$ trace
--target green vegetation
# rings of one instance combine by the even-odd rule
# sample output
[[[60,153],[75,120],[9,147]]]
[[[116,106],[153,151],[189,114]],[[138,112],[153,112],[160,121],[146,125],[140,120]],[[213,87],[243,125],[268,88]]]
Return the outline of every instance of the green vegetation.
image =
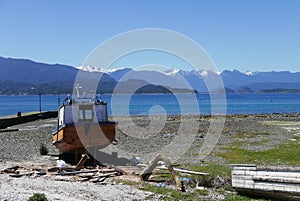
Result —
[[[248,142],[248,145],[255,146],[260,146],[264,145],[264,144],[269,142],[269,140],[265,139],[263,139],[260,141]]]
[[[214,163],[210,163],[206,164],[202,165],[204,166],[200,166],[196,164],[188,164],[187,167],[192,170],[195,171],[208,173],[211,175],[209,176],[215,177],[221,175],[225,177],[230,176],[231,174],[231,169],[228,167]]]
[[[207,189],[201,190],[195,190],[194,192],[188,193],[181,192],[171,189],[163,187],[157,187],[159,186],[149,184],[145,182],[139,183],[141,182],[134,182],[126,181],[122,181],[123,184],[134,186],[141,190],[152,192],[156,194],[162,195],[161,200],[171,201],[178,200],[201,200],[201,196],[203,196],[208,195],[208,191]]]
[[[40,148],[39,150],[41,155],[47,155],[48,153],[48,149],[43,143],[42,145],[41,143]]]
[[[206,200],[210,194],[208,189],[199,190],[195,190],[191,192],[180,192],[169,188],[156,186],[147,182],[120,181],[124,184],[134,186],[138,189],[155,193],[161,195],[160,200],[171,201],[181,201]],[[195,175],[190,175],[189,177],[191,181],[195,180],[200,181],[198,185],[209,187],[211,187],[211,182],[215,177],[220,176],[224,178],[229,178],[231,174],[231,168],[213,163],[212,163],[202,165],[190,164],[186,165],[186,167],[194,171],[210,173],[210,175],[204,177]],[[254,199],[244,196],[237,194],[232,194],[232,190],[230,186],[228,186],[227,190],[222,188],[220,189],[216,189],[215,192],[225,197],[224,201],[266,201],[263,199]],[[164,184],[170,184],[172,181],[170,174],[164,174],[164,171],[158,171],[153,175],[161,175],[161,177],[156,177],[150,180],[155,181],[164,180]],[[209,183],[209,185],[205,185],[205,181]],[[190,187],[194,188],[197,186],[192,186],[189,184]],[[231,191],[226,191],[229,189]]]
[[[300,139],[300,137],[294,137],[296,143],[292,141],[288,141],[287,143],[278,145],[277,147],[269,150],[259,151],[247,150],[241,147],[243,144],[240,142],[234,142],[221,148],[227,152],[216,154],[225,159],[230,163],[253,163],[257,164],[280,165],[300,165],[300,147],[298,143]]]
[[[33,196],[29,197],[27,201],[48,201],[48,200],[44,194],[39,193],[35,193]]]
[[[233,138],[254,138],[258,136],[259,135],[270,135],[270,133],[266,132],[239,132],[241,133],[237,133],[234,135],[230,137]]]
[[[164,188],[149,184],[142,182],[144,183],[134,182],[125,181],[121,183],[134,186],[142,190],[152,192],[161,195],[160,200],[169,201],[188,201],[199,200],[199,201],[203,200],[207,200],[207,197],[204,197],[209,195],[209,191],[206,189],[201,190],[197,190],[188,193],[176,191],[168,188]],[[229,193],[224,190],[216,190],[218,193],[225,196],[225,201],[267,201],[264,199],[253,199],[242,195]],[[212,165],[211,168],[213,167]]]
[[[208,187],[208,188],[212,187],[213,183],[213,182],[217,176],[221,176],[221,177],[226,179],[230,178],[231,172],[231,171],[230,167],[228,167],[221,165],[213,163],[209,163],[201,166],[194,164],[189,164],[187,165],[188,169],[192,169],[191,170],[200,172],[209,173],[209,175],[204,176],[196,175],[192,175],[191,178],[193,181],[197,181],[198,182],[200,186]],[[232,186],[228,185],[224,187],[227,189],[231,189],[231,187]]]
[[[263,121],[264,124],[269,125],[274,125],[283,126],[287,126],[300,125],[300,122],[283,121]]]
[[[143,185],[139,187],[139,189],[155,193],[155,194],[159,194],[163,196],[161,199],[166,201],[183,200],[202,200],[201,197],[208,195],[208,191],[207,189],[201,190],[196,190],[190,193],[185,193],[174,190],[168,188],[164,188],[148,184],[144,183],[143,184]]]
[[[236,194],[232,194],[234,195],[229,195],[225,197],[224,201],[267,201],[264,199],[254,199],[244,196]]]
[[[276,145],[275,147],[268,150],[260,149],[262,150],[250,150],[245,147],[245,145],[258,146],[262,146],[267,143],[271,143],[272,132],[239,132],[232,136],[231,137],[232,142],[228,144],[223,145],[220,147],[224,152],[220,153],[216,153],[216,155],[225,159],[230,164],[239,163],[243,163],[263,165],[288,165],[295,166],[300,165],[300,136],[296,136],[292,139],[288,139],[285,143]],[[189,186],[193,189],[198,185],[203,186],[208,188],[214,186],[215,178],[219,176],[226,181],[230,179],[231,173],[231,168],[227,165],[220,165],[216,163],[208,163],[204,164],[185,164],[183,168],[187,168],[194,171],[209,173],[210,175],[206,176],[190,175],[188,176],[190,180]],[[187,193],[180,192],[167,188],[158,187],[145,182],[141,184],[140,183],[132,184],[140,189],[162,195],[161,200],[206,200],[211,194],[211,189],[197,190]],[[219,195],[224,195],[226,201],[265,201],[265,199],[254,199],[231,192],[232,188],[230,183],[223,182],[222,188],[215,190]],[[163,181],[165,184],[169,184],[173,182],[171,176],[160,171],[153,180],[157,182]],[[264,124],[285,126],[294,125],[299,125],[299,122],[273,121],[268,121]]]

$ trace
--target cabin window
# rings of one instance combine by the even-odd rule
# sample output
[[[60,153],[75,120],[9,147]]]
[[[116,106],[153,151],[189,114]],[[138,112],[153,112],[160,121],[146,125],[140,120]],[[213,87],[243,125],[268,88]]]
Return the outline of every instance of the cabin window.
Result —
[[[93,114],[92,110],[85,110],[85,118],[89,120],[93,119],[93,115],[91,114]]]
[[[79,108],[79,120],[81,121],[88,120],[92,120],[93,118],[93,112],[92,108],[88,108],[84,107],[83,108]]]

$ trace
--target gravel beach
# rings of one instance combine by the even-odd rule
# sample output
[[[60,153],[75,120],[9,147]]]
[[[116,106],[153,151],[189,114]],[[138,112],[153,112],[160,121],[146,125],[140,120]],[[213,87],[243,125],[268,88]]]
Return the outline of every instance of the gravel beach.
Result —
[[[119,147],[133,153],[143,153],[154,152],[160,148],[169,144],[176,136],[182,122],[199,122],[199,127],[195,129],[187,127],[183,128],[184,132],[194,135],[195,139],[188,149],[177,161],[179,163],[195,163],[198,156],[197,154],[205,138],[210,122],[210,116],[172,116],[164,117],[156,116],[156,121],[146,116],[138,116],[134,117],[115,117],[115,120],[121,122],[120,128],[117,131],[117,138],[119,142]],[[35,193],[44,193],[51,200],[157,200],[160,196],[155,196],[151,193],[145,192],[126,185],[113,183],[105,185],[94,184],[86,182],[82,183],[61,181],[54,182],[55,178],[51,177],[27,178],[18,179],[12,178],[5,174],[0,174],[0,200],[25,200]],[[222,132],[217,145],[211,154],[200,162],[215,162],[222,165],[229,165],[227,161],[215,155],[215,153],[221,152],[221,146],[231,143],[233,139],[232,136],[248,133],[267,133],[270,135],[262,135],[258,138],[249,138],[249,142],[267,139],[269,140],[262,145],[250,146],[244,148],[259,150],[265,150],[273,148],[278,144],[282,144],[297,134],[300,127],[299,114],[262,114],[258,115],[231,115],[227,116]],[[19,129],[18,131],[8,132],[0,132],[0,170],[15,165],[25,166],[26,165],[32,165],[36,166],[43,165],[56,165],[56,159],[50,156],[40,156],[39,149],[42,143],[48,148],[50,154],[59,154],[58,150],[52,145],[51,131],[56,128],[56,119],[46,119],[14,126],[9,129]],[[166,122],[162,128],[152,131],[159,126],[151,125],[151,121],[156,122],[161,120]],[[149,132],[139,133],[137,127],[144,129],[149,128]],[[292,122],[289,124],[282,125],[269,123],[272,122]],[[132,135],[140,135],[139,139],[135,139]],[[131,128],[132,132],[128,133]]]

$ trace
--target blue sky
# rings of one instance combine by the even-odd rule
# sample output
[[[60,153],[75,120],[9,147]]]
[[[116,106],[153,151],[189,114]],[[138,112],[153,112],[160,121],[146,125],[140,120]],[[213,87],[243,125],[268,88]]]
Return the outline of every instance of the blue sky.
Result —
[[[135,29],[148,28],[158,28],[169,29],[183,34],[191,38],[204,48],[214,61],[220,71],[227,69],[237,69],[241,71],[264,71],[281,70],[300,71],[300,0],[242,0],[172,1],[165,0],[137,1],[70,1],[53,0],[49,1],[29,0],[0,0],[0,56],[18,58],[23,58],[50,63],[61,63],[79,67],[91,51],[101,43],[117,34]]]

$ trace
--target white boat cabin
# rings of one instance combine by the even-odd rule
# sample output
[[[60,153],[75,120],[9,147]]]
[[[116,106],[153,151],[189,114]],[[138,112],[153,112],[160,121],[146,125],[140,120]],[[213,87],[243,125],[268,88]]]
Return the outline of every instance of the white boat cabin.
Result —
[[[98,100],[87,102],[80,102],[76,101],[73,99],[67,98],[64,102],[64,103],[60,108],[58,112],[58,118],[59,116],[58,124],[59,128],[60,126],[69,125],[81,122],[88,122],[93,123],[106,122],[108,121],[107,108],[107,103],[100,100]]]

